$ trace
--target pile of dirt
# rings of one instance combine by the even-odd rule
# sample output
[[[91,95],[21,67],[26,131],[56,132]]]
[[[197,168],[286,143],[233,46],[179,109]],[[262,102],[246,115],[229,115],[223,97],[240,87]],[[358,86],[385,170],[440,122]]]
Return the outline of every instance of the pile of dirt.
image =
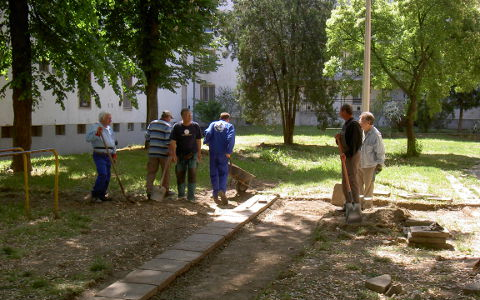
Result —
[[[378,208],[371,212],[364,213],[364,222],[371,223],[375,224],[380,227],[395,229],[400,229],[404,226],[404,222],[411,217],[411,213],[407,210],[399,208]]]

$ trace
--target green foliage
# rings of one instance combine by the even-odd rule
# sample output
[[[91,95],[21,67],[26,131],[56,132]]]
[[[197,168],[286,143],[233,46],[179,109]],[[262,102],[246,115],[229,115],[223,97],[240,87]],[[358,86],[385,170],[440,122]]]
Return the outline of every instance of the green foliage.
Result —
[[[235,2],[233,11],[224,15],[224,34],[231,44],[234,56],[238,57],[239,65],[239,78],[240,100],[245,108],[245,114],[248,121],[264,122],[273,115],[265,112],[280,113],[283,125],[284,143],[292,144],[296,112],[301,102],[306,101],[316,104],[319,108],[332,106],[331,88],[332,81],[328,81],[323,75],[323,68],[326,57],[325,45],[326,41],[325,24],[335,1],[303,0],[243,0]]]
[[[32,45],[32,51],[33,91],[23,91],[27,94],[33,93],[35,106],[41,99],[41,90],[51,91],[57,103],[63,108],[68,93],[74,92],[78,86],[93,96],[98,106],[100,106],[100,99],[98,94],[93,88],[91,82],[80,75],[91,71],[95,80],[99,86],[103,88],[107,82],[112,86],[117,95],[122,96],[122,90],[119,84],[119,78],[130,71],[128,58],[115,51],[106,43],[101,25],[101,19],[98,15],[96,7],[99,1],[86,0],[72,1],[29,1],[29,32]],[[0,1],[0,18],[2,25],[0,32],[0,75],[7,76],[7,71],[11,68],[12,60],[12,52],[8,19],[10,12],[6,3]],[[6,77],[6,84],[0,88],[0,92],[4,93],[9,86],[17,84]],[[52,68],[47,72],[39,70],[39,63],[48,63]]]
[[[185,84],[188,79],[194,78],[195,73],[215,70],[217,66],[217,58],[212,51],[216,49],[219,43],[212,32],[207,30],[216,27],[216,17],[218,0],[200,0],[196,1],[184,0],[146,1],[139,0],[129,1],[102,1],[99,6],[99,12],[102,17],[105,30],[105,36],[110,46],[133,62],[133,67],[141,69],[143,76],[138,77],[137,87],[144,89],[147,96],[147,122],[156,119],[158,114],[157,88],[164,88],[172,91],[181,84]]]
[[[452,84],[458,84],[460,90],[470,90],[476,86],[480,80],[480,56],[476,50],[480,40],[480,14],[477,0],[450,1],[446,0],[432,1],[428,0],[400,1],[379,0],[373,1],[372,18],[372,87],[378,89],[401,89],[408,97],[406,109],[408,148],[409,155],[415,155],[415,136],[413,132],[413,125],[417,115],[417,107],[419,100],[425,97],[429,111],[433,113],[441,110],[441,99],[447,96]],[[358,88],[361,83],[357,78],[361,77],[363,66],[365,3],[361,0],[345,1],[339,1],[328,22],[328,48],[332,57],[326,64],[325,71],[332,76],[341,74],[341,89],[348,94]]]
[[[220,114],[224,111],[224,108],[220,102],[214,100],[211,100],[207,101],[200,101],[196,104],[194,108],[199,120],[203,122],[208,124],[209,123],[219,119]]]
[[[217,92],[215,98],[216,101],[220,103],[225,110],[226,111],[234,118],[241,118],[242,114],[242,107],[239,101],[238,96],[230,87],[220,87]]]
[[[104,259],[100,257],[96,257],[92,263],[89,269],[90,271],[95,272],[101,272],[110,270],[112,268],[111,264]]]

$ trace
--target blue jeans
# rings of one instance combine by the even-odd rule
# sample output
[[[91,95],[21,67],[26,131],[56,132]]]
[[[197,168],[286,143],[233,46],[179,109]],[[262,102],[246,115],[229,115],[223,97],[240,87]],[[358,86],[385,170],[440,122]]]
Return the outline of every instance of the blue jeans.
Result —
[[[210,176],[213,192],[213,196],[217,196],[219,191],[226,192],[227,188],[228,170],[229,169],[228,164],[228,159],[224,153],[217,154],[210,152]]]
[[[109,157],[105,154],[94,153],[93,154],[93,159],[95,163],[97,171],[97,178],[94,186],[92,192],[92,196],[97,198],[104,199],[108,188],[111,176],[111,163]]]

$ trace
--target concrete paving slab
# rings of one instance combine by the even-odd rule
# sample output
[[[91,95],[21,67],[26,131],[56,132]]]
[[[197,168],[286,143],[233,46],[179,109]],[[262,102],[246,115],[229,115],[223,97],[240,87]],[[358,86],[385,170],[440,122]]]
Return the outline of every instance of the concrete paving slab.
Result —
[[[366,280],[365,285],[368,289],[372,290],[379,293],[385,293],[391,285],[392,281],[391,276],[387,274],[386,274]]]
[[[115,298],[99,297],[92,297],[94,298],[89,298],[87,299],[96,300],[125,300],[120,298]]]
[[[196,241],[201,242],[211,242],[218,243],[218,242],[222,243],[225,239],[226,238],[222,235],[204,234],[199,233],[201,234],[194,234],[190,236],[183,241],[188,242]]]
[[[190,262],[168,259],[152,259],[152,260],[145,262],[141,267],[140,265],[139,269],[154,270],[174,273],[174,274],[178,275],[188,270],[191,265],[191,263]]]
[[[95,296],[110,298],[116,298],[130,300],[144,300],[149,298],[153,296],[157,291],[158,287],[154,285],[145,284],[131,283],[117,281],[111,285],[99,292]]]
[[[222,235],[226,237],[234,233],[232,228],[224,227],[220,227],[210,226],[210,224],[208,225],[203,227],[195,232],[197,234],[203,233],[204,234],[209,234]]]
[[[206,226],[220,228],[226,228],[235,229],[243,224],[242,222],[235,222],[219,221],[215,221],[210,223]]]
[[[129,273],[126,277],[121,280],[122,282],[135,283],[147,284],[156,285],[158,289],[162,289],[175,279],[175,273],[153,270],[148,270],[138,269],[140,270],[135,270]]]
[[[170,259],[174,260],[190,262],[194,263],[200,260],[204,255],[204,253],[200,252],[189,251],[183,250],[168,250],[154,258],[157,259]]]
[[[200,252],[204,252],[208,253],[217,247],[219,241],[182,241],[170,247],[170,249],[183,250]]]
[[[240,223],[240,224],[245,222],[250,218],[246,216],[233,216],[223,215],[215,218],[214,217],[214,221],[223,221],[233,223]]]

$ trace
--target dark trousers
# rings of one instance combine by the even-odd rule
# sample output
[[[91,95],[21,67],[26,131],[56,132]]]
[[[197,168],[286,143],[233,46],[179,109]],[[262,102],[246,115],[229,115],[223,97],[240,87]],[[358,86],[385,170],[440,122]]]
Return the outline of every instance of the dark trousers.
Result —
[[[185,178],[188,172],[188,194],[187,198],[190,200],[194,200],[195,198],[196,179],[197,163],[197,156],[195,152],[190,159],[183,159],[179,157],[175,168],[178,190],[178,197],[185,197],[185,189],[186,185],[185,182]]]
[[[359,203],[359,189],[360,191],[358,180],[360,165],[360,151],[359,151],[351,157],[347,157],[345,162],[349,180],[351,188],[353,199],[354,202]],[[346,202],[350,202],[346,185],[345,175],[343,173],[343,167],[342,170],[342,186],[346,201]]]
[[[95,153],[94,151],[93,158],[96,166],[97,172],[97,178],[94,186],[92,192],[92,196],[97,198],[104,199],[108,188],[111,176],[111,162],[107,154]]]
[[[217,154],[210,152],[210,176],[213,192],[213,196],[217,196],[219,191],[226,192],[227,188],[228,170],[228,159],[224,153]]]

